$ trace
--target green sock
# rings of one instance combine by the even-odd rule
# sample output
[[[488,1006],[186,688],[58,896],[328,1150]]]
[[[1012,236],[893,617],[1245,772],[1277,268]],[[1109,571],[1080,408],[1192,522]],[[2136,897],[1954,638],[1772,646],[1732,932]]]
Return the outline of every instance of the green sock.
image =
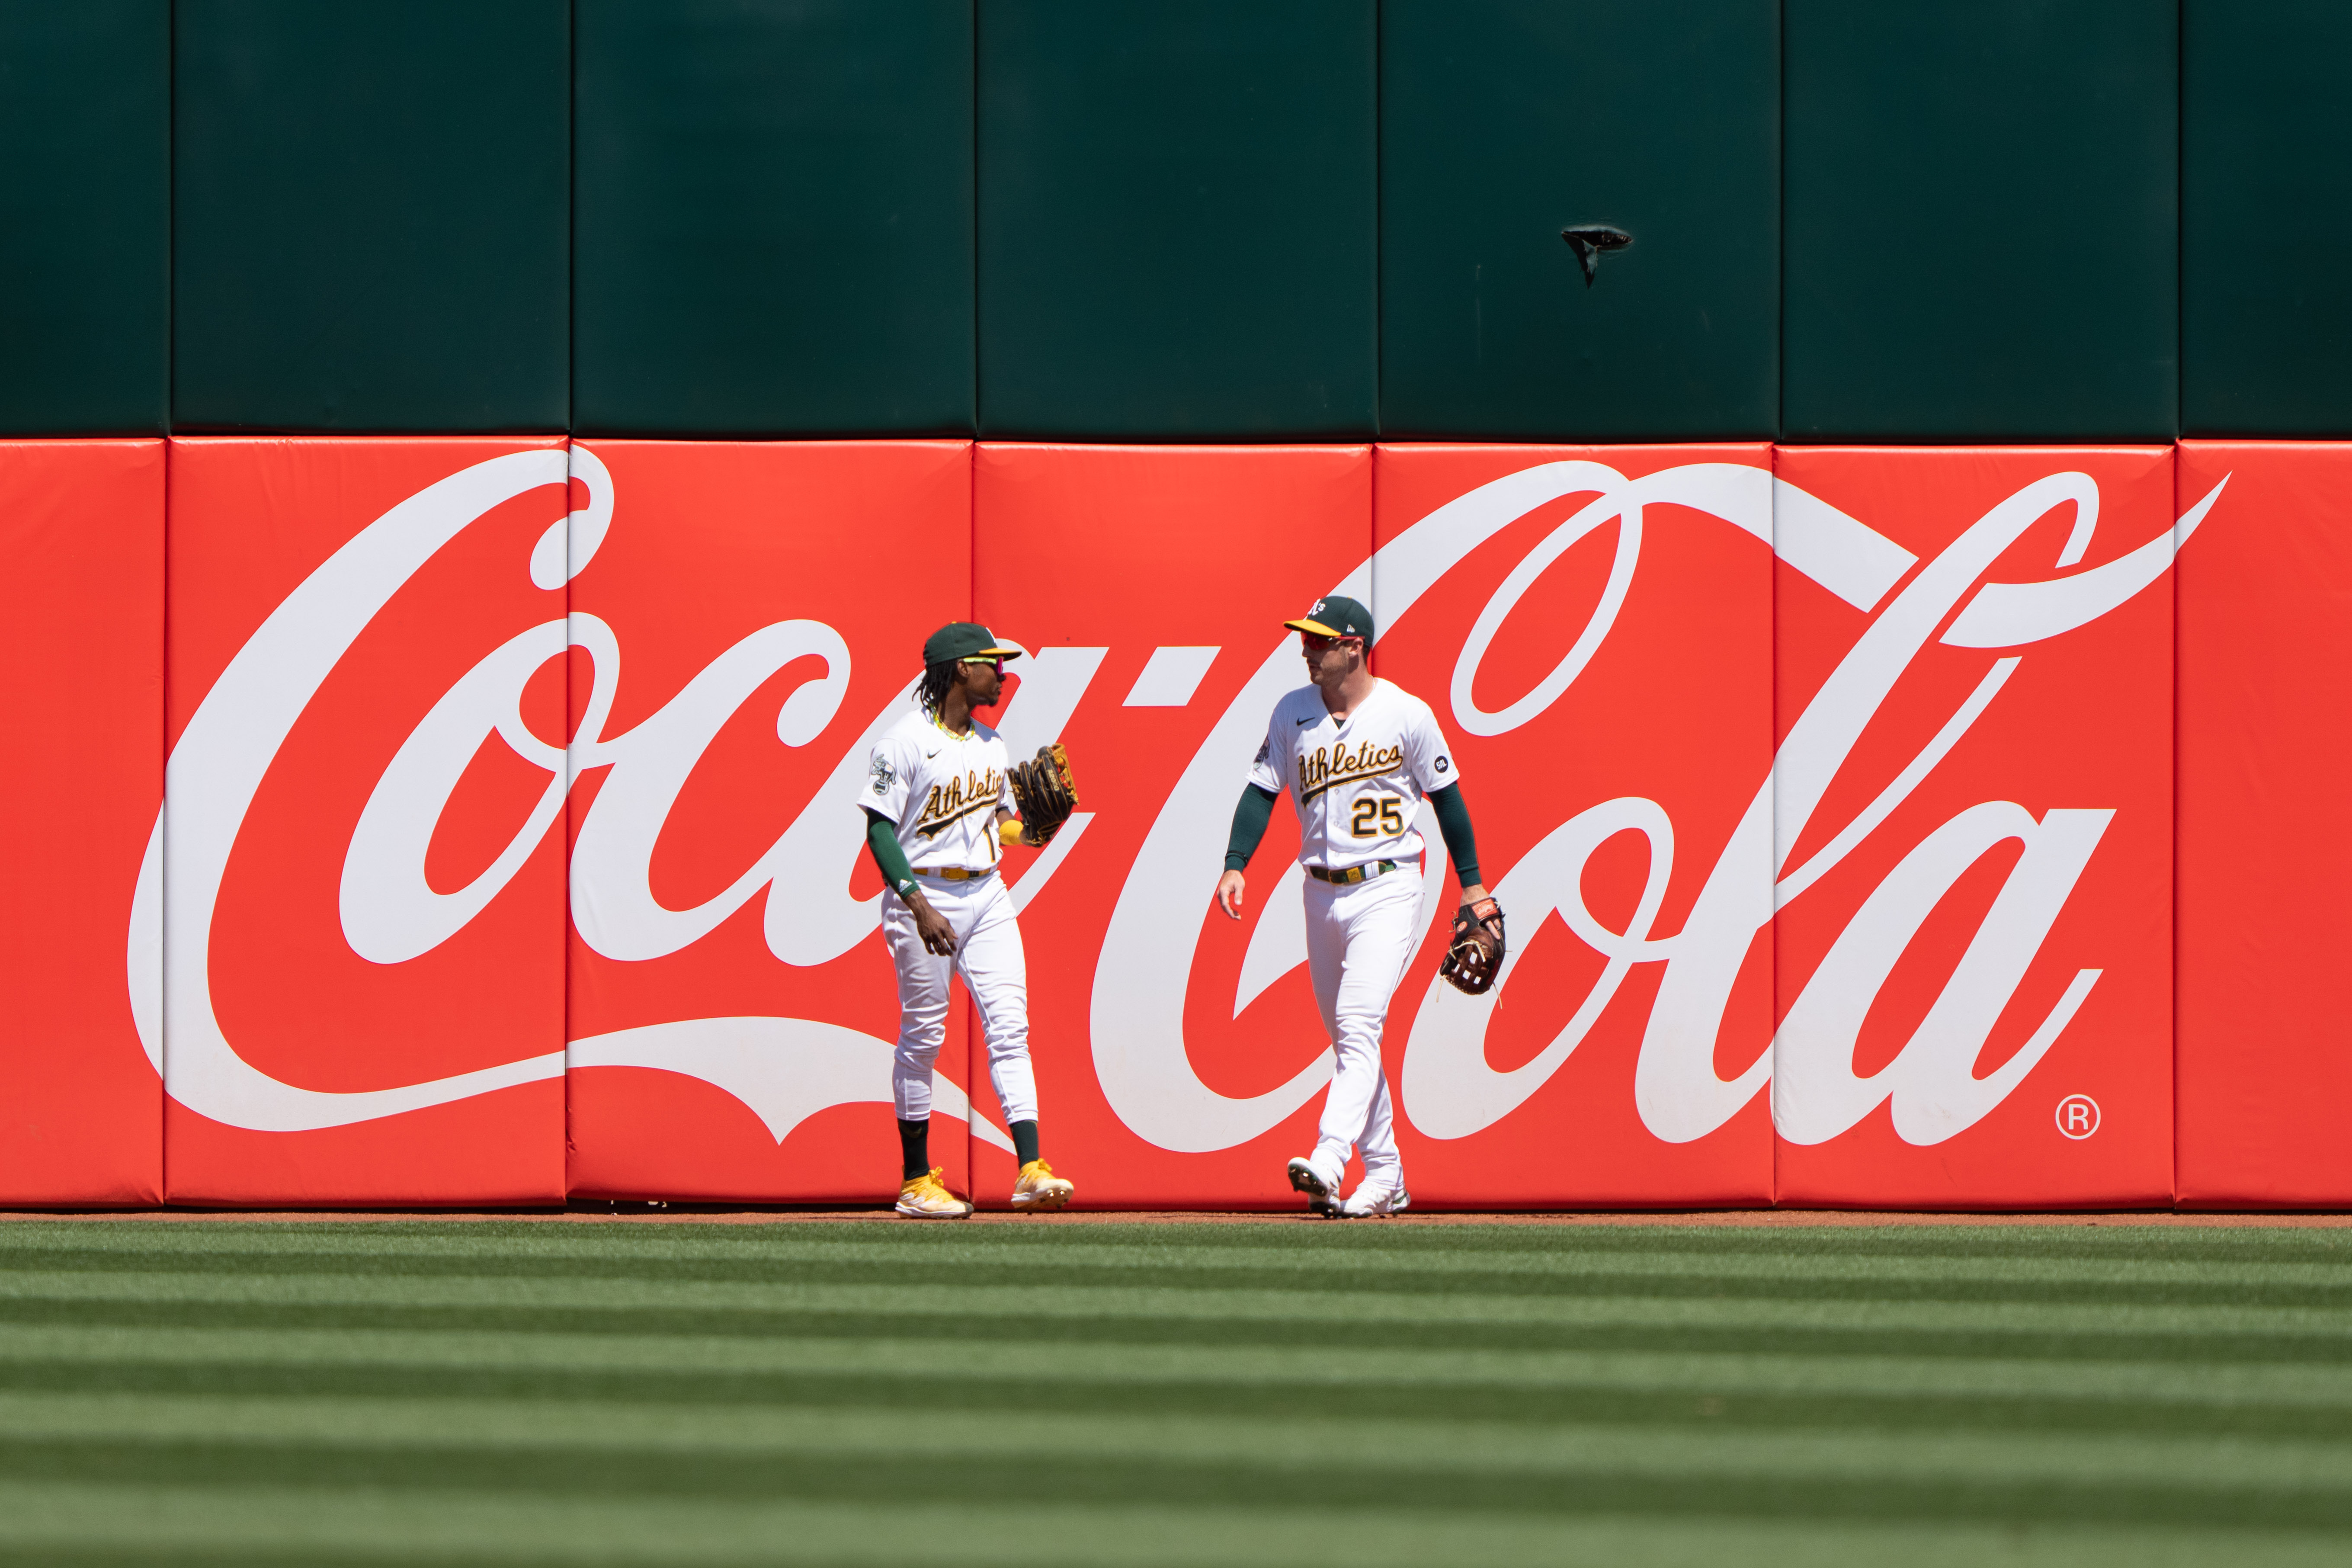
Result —
[[[1039,1159],[1039,1141],[1038,1123],[1033,1120],[1010,1122],[1008,1128],[1013,1141],[1018,1163],[1024,1166]]]
[[[903,1179],[911,1180],[928,1173],[928,1134],[929,1120],[914,1121],[899,1119],[898,1123],[902,1147],[902,1166]]]

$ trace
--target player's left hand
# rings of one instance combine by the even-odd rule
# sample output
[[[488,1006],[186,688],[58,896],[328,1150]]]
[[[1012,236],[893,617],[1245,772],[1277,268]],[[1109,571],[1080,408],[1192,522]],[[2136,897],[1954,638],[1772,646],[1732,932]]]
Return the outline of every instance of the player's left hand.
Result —
[[[1497,901],[1480,884],[1465,889],[1455,917],[1448,950],[1440,970],[1441,976],[1458,990],[1474,996],[1488,993],[1497,978],[1507,951],[1504,916]]]
[[[1058,742],[1041,747],[1034,760],[1010,767],[1007,781],[1022,822],[1021,843],[1039,848],[1049,844],[1078,805],[1066,749]]]

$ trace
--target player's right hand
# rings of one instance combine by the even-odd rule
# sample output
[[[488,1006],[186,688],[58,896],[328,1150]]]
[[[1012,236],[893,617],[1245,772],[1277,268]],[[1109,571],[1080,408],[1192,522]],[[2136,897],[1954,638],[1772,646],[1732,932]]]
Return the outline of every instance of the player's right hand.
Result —
[[[951,956],[955,950],[955,942],[950,922],[932,907],[918,889],[915,901],[910,905],[918,928],[919,934],[928,951],[940,956]]]
[[[1215,896],[1218,904],[1230,918],[1239,921],[1244,900],[1245,880],[1242,872],[1229,868],[1223,873],[1217,885]]]

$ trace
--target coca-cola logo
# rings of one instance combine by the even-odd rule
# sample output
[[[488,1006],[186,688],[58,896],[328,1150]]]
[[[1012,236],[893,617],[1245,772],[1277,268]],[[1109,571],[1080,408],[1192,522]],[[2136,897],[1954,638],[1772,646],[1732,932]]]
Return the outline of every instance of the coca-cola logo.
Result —
[[[1471,553],[1540,507],[1590,495],[1510,570],[1465,637],[1440,712],[1469,737],[1500,737],[1532,722],[1570,690],[1611,636],[1641,565],[1645,512],[1743,531],[1864,616],[1860,635],[1787,731],[1678,930],[1657,930],[1677,849],[1675,820],[1656,800],[1629,795],[1582,806],[1489,879],[1523,931],[1554,912],[1606,965],[1557,1038],[1517,1067],[1491,1067],[1483,1042],[1525,949],[1483,998],[1433,987],[1417,999],[1399,1085],[1405,1116],[1427,1136],[1465,1138],[1510,1115],[1560,1068],[1638,965],[1662,966],[1632,1086],[1642,1125],[1667,1143],[1705,1138],[1776,1077],[1775,1123],[1799,1144],[1833,1139],[1885,1102],[1906,1141],[1939,1142],[1982,1119],[2053,1047],[2101,976],[2085,967],[1998,1071],[1975,1076],[1984,1040],[2100,846],[2115,811],[2094,803],[2032,813],[2009,800],[1976,803],[1918,840],[1853,912],[1771,1037],[1737,1043],[1739,1070],[1718,1072],[1727,996],[1755,934],[1875,833],[1990,708],[2034,647],[2091,624],[2156,583],[2221,494],[2218,484],[2168,531],[2098,566],[2078,571],[2099,521],[2099,487],[2084,472],[2053,472],[2016,489],[1925,563],[1867,524],[1753,466],[1694,462],[1631,479],[1604,463],[1543,462],[1469,490],[1404,531],[1327,591],[1376,604],[1382,635]],[[909,700],[911,682],[848,732],[849,645],[823,619],[783,619],[743,636],[634,726],[608,733],[624,649],[605,621],[579,611],[510,637],[438,697],[383,769],[343,848],[339,910],[345,942],[364,960],[396,966],[446,943],[489,905],[560,819],[577,776],[604,770],[571,850],[569,909],[581,942],[606,961],[637,964],[687,950],[759,897],[766,950],[785,966],[822,966],[874,935],[877,900],[852,895],[871,743]],[[456,472],[383,513],[320,565],[266,618],[208,690],[176,742],[130,918],[130,982],[140,1036],[174,1100],[215,1121],[266,1131],[345,1126],[562,1074],[564,1052],[391,1088],[329,1093],[284,1081],[251,1065],[224,1030],[211,1001],[212,931],[223,875],[265,773],[323,683],[373,620],[434,553],[504,500],[569,477],[586,499],[513,566],[541,589],[559,587],[593,561],[616,515],[613,479],[592,449],[507,453]],[[1263,660],[1177,774],[1124,879],[1095,957],[1090,1047],[1101,1094],[1135,1135],[1168,1151],[1203,1152],[1245,1143],[1297,1110],[1328,1076],[1328,1053],[1265,1093],[1230,1097],[1204,1084],[1187,1057],[1184,1003],[1234,793],[1276,698],[1297,681],[1289,639],[1269,640]],[[781,670],[807,661],[773,719],[782,745],[839,747],[834,766],[782,834],[719,893],[683,909],[662,903],[649,872],[657,838],[712,738]],[[571,1066],[651,1066],[705,1079],[751,1104],[779,1139],[815,1110],[874,1096],[887,1042],[822,1019],[683,1018],[571,1041]],[[2005,652],[1872,803],[1798,864],[1788,864],[1868,724],[1921,650],[1934,644]],[[1942,894],[1992,848],[2015,842],[2021,851],[1949,982],[1891,1067],[1858,1076],[1851,1043],[1895,963]],[[1616,538],[1605,584],[1558,664],[1509,702],[1482,708],[1476,677],[1507,616],[1561,552],[1611,523]],[[425,874],[425,852],[469,758],[494,734],[546,779],[507,847],[463,888],[436,891]],[[1237,1007],[1304,962],[1297,870],[1274,879],[1242,967]],[[569,647],[584,655],[593,680],[568,751],[534,735],[520,716],[524,683]],[[1041,650],[1004,727],[1057,729],[1086,691],[1100,650]],[[1613,926],[1587,907],[1580,879],[1599,846],[1627,833],[1646,844],[1649,868],[1638,906]],[[2047,577],[1985,582],[1991,565],[2036,522],[2067,506],[2074,521]],[[1081,817],[1017,889],[1033,900],[1086,827]],[[1425,933],[1445,879],[1433,862],[1421,917]],[[961,1094],[944,1082],[942,1110],[966,1114]]]

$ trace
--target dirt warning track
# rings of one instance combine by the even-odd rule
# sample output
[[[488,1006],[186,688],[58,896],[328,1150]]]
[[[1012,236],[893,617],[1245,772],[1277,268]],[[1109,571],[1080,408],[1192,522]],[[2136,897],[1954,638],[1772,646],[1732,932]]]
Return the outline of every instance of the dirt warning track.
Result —
[[[883,1206],[845,1208],[740,1208],[624,1202],[562,1209],[256,1210],[188,1209],[0,1211],[0,1220],[52,1220],[169,1223],[209,1221],[310,1223],[511,1221],[555,1224],[622,1224],[803,1225],[812,1224],[1214,1225],[1323,1225],[1332,1223],[1297,1211],[1237,1212],[1078,1210],[1040,1215],[986,1210],[961,1221],[908,1222]],[[2116,1211],[2068,1213],[1961,1213],[1791,1209],[1755,1210],[1553,1212],[1444,1212],[1409,1214],[1370,1223],[1391,1226],[1677,1226],[1725,1228],[1857,1228],[1920,1226],[1989,1226],[2352,1228],[2352,1213]]]

